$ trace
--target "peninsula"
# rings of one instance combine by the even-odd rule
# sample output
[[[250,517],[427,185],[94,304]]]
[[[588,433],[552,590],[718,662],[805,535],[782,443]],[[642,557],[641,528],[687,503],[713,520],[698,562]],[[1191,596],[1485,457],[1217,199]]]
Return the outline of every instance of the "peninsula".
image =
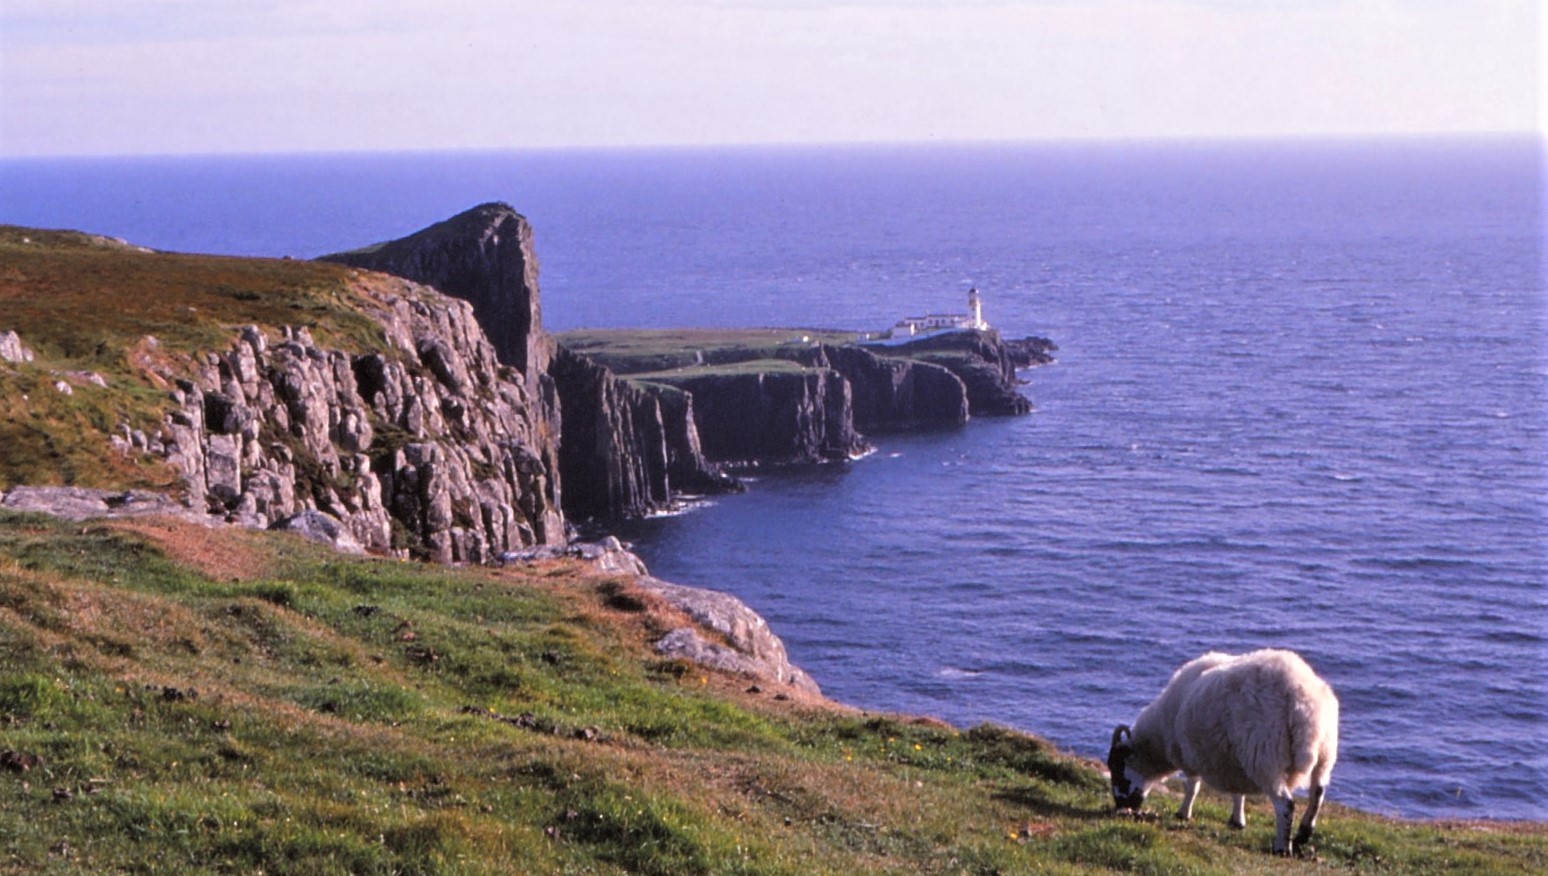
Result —
[[[1205,796],[1194,827],[1115,816],[1100,770],[1033,737],[990,725],[961,730],[927,719],[864,713],[824,699],[760,618],[730,596],[659,582],[618,542],[572,543],[572,521],[643,515],[688,491],[735,487],[724,463],[845,457],[863,448],[866,434],[1026,409],[1013,384],[1019,348],[980,328],[879,349],[811,333],[588,337],[543,331],[530,226],[508,206],[488,204],[406,238],[317,262],[159,253],[88,233],[0,227],[0,840],[0,872],[568,873],[647,874],[1279,872],[1285,865],[1262,854],[1271,820],[1255,815],[1243,835],[1216,830],[1229,801]],[[1319,863],[1339,869],[1539,873],[1548,853],[1542,825],[1406,824],[1331,805]],[[724,421],[755,415],[792,426],[776,442],[746,443]]]

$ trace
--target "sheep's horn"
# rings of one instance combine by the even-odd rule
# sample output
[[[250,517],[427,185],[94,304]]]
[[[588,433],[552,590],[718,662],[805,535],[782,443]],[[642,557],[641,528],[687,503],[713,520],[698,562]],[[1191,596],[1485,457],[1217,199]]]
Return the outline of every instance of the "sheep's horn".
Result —
[[[1123,737],[1128,736],[1132,743],[1132,734],[1129,725],[1118,725],[1113,734],[1111,745],[1115,748],[1121,744]]]

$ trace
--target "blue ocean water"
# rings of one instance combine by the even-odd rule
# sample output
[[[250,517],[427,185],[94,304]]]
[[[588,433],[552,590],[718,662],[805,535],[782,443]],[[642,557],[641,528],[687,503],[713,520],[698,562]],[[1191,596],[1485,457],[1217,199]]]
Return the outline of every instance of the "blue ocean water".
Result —
[[[1040,733],[1081,754],[1103,754],[1113,724],[1132,719],[1179,663],[1207,649],[1296,648],[1335,685],[1343,704],[1342,752],[1330,794],[1341,803],[1411,816],[1540,817],[1548,772],[1548,347],[1542,142],[1498,139],[612,151],[0,162],[0,222],[87,229],[163,249],[306,257],[398,236],[484,200],[508,200],[535,222],[547,327],[793,325],[877,329],[910,312],[959,308],[969,284],[984,291],[986,318],[1009,335],[1044,334],[1060,344],[1059,363],[1027,373],[1037,413],[940,432],[877,436],[878,453],[852,464],[761,473],[750,491],[684,515],[647,521],[627,531],[658,576],[735,592],[764,614],[830,696],[868,708],[933,714],[963,724],[989,719]]]

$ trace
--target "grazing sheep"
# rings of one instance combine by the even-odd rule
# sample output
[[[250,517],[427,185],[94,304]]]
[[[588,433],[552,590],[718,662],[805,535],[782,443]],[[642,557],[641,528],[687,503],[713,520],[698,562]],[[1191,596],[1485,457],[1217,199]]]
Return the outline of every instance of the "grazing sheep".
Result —
[[[1271,798],[1277,818],[1273,852],[1283,855],[1306,850],[1338,752],[1338,702],[1333,691],[1295,652],[1267,649],[1237,656],[1210,652],[1178,668],[1161,694],[1140,713],[1132,728],[1121,724],[1114,733],[1108,759],[1116,808],[1138,811],[1152,784],[1179,770],[1186,776],[1186,790],[1176,817],[1189,820],[1201,781],[1234,798],[1230,825],[1245,827],[1244,794],[1261,793]],[[1293,844],[1289,837],[1295,807],[1292,792],[1309,785],[1308,804]]]

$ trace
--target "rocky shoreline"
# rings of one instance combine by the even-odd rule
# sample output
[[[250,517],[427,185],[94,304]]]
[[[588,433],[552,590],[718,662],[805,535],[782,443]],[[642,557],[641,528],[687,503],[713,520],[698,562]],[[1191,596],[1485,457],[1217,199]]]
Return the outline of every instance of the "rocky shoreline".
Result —
[[[155,515],[196,523],[293,531],[347,553],[389,555],[445,563],[494,564],[573,556],[608,574],[619,574],[697,624],[675,628],[657,644],[661,652],[816,693],[816,684],[787,660],[783,645],[761,618],[732,596],[657,581],[615,538],[590,545],[576,541],[577,522],[596,528],[675,507],[686,496],[742,489],[728,467],[852,459],[870,450],[869,433],[963,425],[973,416],[1025,414],[1032,406],[1017,389],[1016,370],[1049,360],[1053,345],[1042,338],[1005,342],[993,331],[966,330],[881,347],[823,342],[780,346],[767,361],[745,351],[711,350],[711,366],[640,373],[604,363],[558,342],[543,329],[531,226],[507,204],[485,204],[403,238],[319,260],[348,267],[322,272],[342,286],[334,293],[376,336],[355,346],[316,337],[308,324],[241,324],[223,349],[168,350],[145,334],[125,354],[136,377],[166,394],[161,423],[155,429],[117,428],[102,444],[125,460],[158,460],[181,481],[173,492],[20,485],[0,493],[0,508],[77,520]],[[133,261],[132,270],[189,271],[186,259],[64,234],[52,246]],[[24,376],[42,368],[21,334],[0,325],[5,366]],[[192,288],[241,317],[239,302],[263,300],[263,291]],[[283,273],[286,262],[243,262]],[[24,254],[48,245],[20,236]],[[91,391],[114,392],[99,376]]]

